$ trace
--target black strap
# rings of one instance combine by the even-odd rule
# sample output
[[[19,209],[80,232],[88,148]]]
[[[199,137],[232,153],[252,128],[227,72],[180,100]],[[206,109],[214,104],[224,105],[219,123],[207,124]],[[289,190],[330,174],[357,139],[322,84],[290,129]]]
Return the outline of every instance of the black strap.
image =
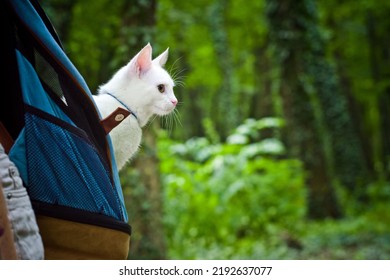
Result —
[[[47,15],[40,4],[37,0],[30,0],[31,3],[40,16],[42,20],[45,24],[47,28],[53,37],[62,49],[63,49],[63,46],[58,35],[51,22]]]
[[[23,102],[19,79],[19,73],[17,68],[17,64],[15,51],[16,41],[14,18],[14,14],[12,9],[6,1],[0,1],[0,36],[2,40],[0,44],[0,59],[3,69],[5,69],[0,76],[0,84],[2,85],[2,89],[0,93],[0,120],[9,132],[13,139],[16,139],[24,125],[24,113]]]

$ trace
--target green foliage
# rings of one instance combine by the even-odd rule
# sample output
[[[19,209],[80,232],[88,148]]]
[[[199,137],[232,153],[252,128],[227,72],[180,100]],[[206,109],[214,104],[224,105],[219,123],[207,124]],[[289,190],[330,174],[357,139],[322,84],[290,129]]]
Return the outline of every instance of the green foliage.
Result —
[[[161,135],[159,150],[164,185],[166,234],[168,238],[170,258],[236,258],[260,256],[259,249],[264,250],[269,242],[278,243],[283,232],[297,233],[299,225],[296,221],[302,220],[305,214],[305,191],[303,183],[304,175],[300,162],[293,159],[276,159],[284,154],[283,144],[273,138],[254,141],[261,138],[260,133],[267,128],[280,128],[281,120],[279,119],[248,120],[237,128],[226,143],[211,143],[207,138],[192,138],[181,145]]]
[[[384,216],[379,223],[377,214],[374,214],[376,220],[372,220],[372,213],[370,212],[364,215],[341,221],[328,220],[321,222],[313,222],[307,225],[305,234],[301,237],[303,241],[302,244],[304,248],[297,257],[303,259],[354,259],[358,260],[371,259],[376,260],[381,259],[385,260],[389,258],[390,254],[390,234],[388,223],[387,224]]]
[[[275,137],[266,138],[270,128],[276,134],[284,124],[283,120],[276,118],[265,118],[260,120],[248,119],[235,129],[225,142],[217,141],[212,126],[207,129],[211,138],[200,137],[190,139],[183,143],[169,139],[165,131],[160,133],[158,149],[164,188],[164,222],[168,248],[168,257],[172,259],[388,259],[390,255],[390,236],[389,215],[390,185],[381,183],[373,184],[367,187],[368,201],[360,201],[347,192],[338,193],[346,213],[346,218],[338,220],[310,221],[306,219],[306,200],[305,173],[299,160],[293,159],[285,159],[285,146]],[[210,126],[210,121],[204,120],[205,126]]]
[[[93,1],[93,6],[90,1],[79,1],[73,6],[72,13],[72,21],[70,25],[69,40],[66,45],[66,49],[72,61],[76,61],[76,65],[81,74],[88,78],[87,82],[90,86],[92,92],[95,92],[98,86],[102,83],[106,81],[106,77],[112,75],[114,69],[119,65],[114,65],[112,58],[113,54],[112,50],[118,45],[118,35],[117,31],[121,23],[119,18],[115,15],[120,11],[121,1],[97,0],[99,1]]]

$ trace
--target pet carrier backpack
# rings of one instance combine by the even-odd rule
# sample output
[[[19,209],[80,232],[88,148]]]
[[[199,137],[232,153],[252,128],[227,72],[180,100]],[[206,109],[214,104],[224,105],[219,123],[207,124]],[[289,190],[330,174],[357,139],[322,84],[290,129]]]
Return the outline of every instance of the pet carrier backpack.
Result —
[[[21,177],[30,197],[44,245],[46,259],[125,259],[128,253],[131,229],[129,225],[111,142],[101,123],[100,117],[87,84],[64,52],[58,36],[37,0],[6,0],[1,2],[1,65],[4,73],[1,79],[2,90],[0,108],[0,122],[14,142],[9,148],[8,155],[18,168]]]

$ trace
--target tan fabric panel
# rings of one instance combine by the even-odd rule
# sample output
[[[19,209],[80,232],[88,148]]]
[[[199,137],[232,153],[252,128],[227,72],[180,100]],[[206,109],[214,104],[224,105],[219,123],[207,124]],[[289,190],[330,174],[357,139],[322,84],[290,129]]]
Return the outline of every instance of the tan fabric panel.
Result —
[[[45,252],[45,259],[60,260],[77,260],[81,259],[112,260],[116,260],[127,259],[130,243],[130,235],[124,232],[87,224],[78,223],[60,219],[39,215],[37,215],[37,220],[41,235],[43,240]]]

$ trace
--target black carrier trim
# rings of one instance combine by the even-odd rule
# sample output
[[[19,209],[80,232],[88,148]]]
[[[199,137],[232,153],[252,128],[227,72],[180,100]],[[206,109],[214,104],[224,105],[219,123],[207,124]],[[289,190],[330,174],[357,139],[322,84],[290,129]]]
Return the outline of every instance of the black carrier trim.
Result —
[[[130,225],[122,221],[117,220],[111,217],[96,213],[94,213],[74,208],[58,205],[54,205],[38,201],[32,201],[32,205],[35,212],[37,214],[65,220],[75,222],[97,226],[120,231],[131,235],[132,229]]]
[[[0,84],[2,85],[2,89],[0,107],[0,120],[6,128],[13,139],[16,139],[24,126],[24,119],[23,100],[20,85],[15,50],[16,42],[14,22],[14,17],[10,5],[5,1],[0,1],[0,34],[2,41],[0,44],[0,57],[1,65],[6,69],[0,76]]]
[[[30,0],[30,2],[38,13],[44,23],[52,36],[56,41],[61,48],[63,49],[63,47],[59,37],[55,29],[50,20],[47,16],[45,12],[38,1],[36,0]]]

